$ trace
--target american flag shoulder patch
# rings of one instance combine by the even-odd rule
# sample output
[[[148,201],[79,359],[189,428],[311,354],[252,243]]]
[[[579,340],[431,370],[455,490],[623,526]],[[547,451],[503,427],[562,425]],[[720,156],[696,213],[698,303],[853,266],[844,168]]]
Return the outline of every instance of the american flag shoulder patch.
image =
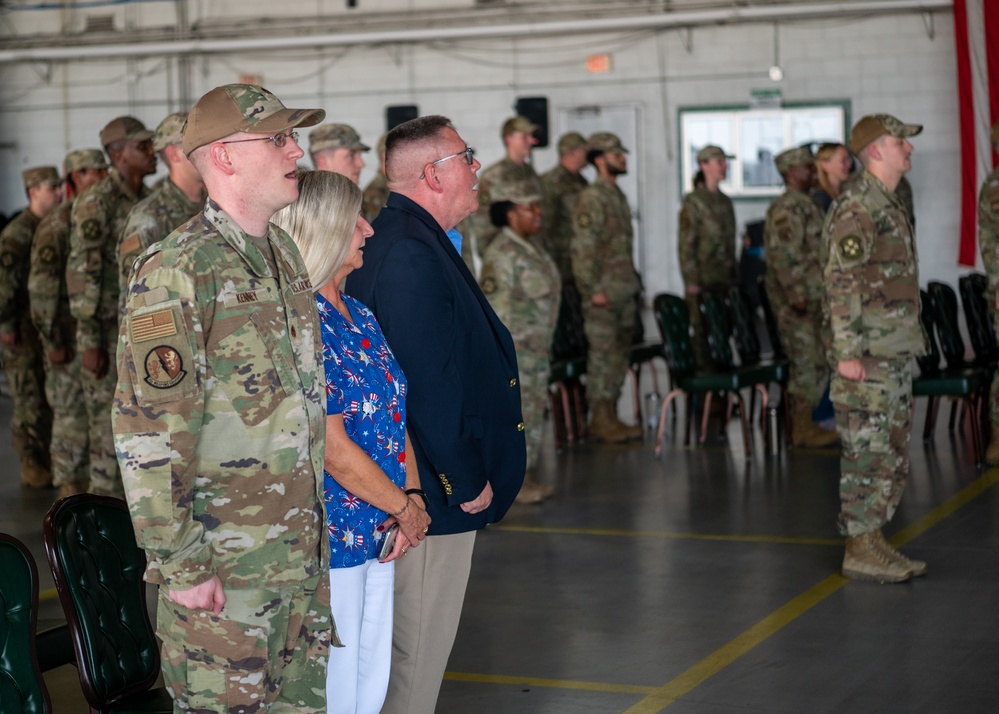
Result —
[[[167,337],[177,334],[177,329],[172,309],[167,309],[131,318],[131,327],[132,339],[136,342],[141,342],[153,339]]]

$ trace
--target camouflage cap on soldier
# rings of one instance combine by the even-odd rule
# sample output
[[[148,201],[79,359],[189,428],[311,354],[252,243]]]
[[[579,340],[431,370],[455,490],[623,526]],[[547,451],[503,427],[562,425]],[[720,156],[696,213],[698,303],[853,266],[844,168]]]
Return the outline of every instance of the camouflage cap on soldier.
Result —
[[[732,159],[736,157],[730,154],[726,154],[722,148],[716,145],[707,145],[698,151],[696,158],[698,164],[703,163],[715,158],[722,159]]]
[[[168,146],[180,145],[182,141],[183,129],[188,117],[188,112],[177,112],[169,115],[162,120],[158,126],[153,136],[153,149],[157,152],[161,151]]]
[[[359,134],[350,125],[334,123],[321,126],[311,131],[309,135],[309,153],[313,154],[320,151],[343,148],[352,150],[369,151],[370,147],[361,142]]]
[[[783,174],[793,167],[798,166],[804,166],[814,164],[815,160],[810,147],[807,145],[786,150],[775,156],[774,161],[776,168],[779,173]]]
[[[22,171],[22,177],[25,188],[31,188],[46,183],[57,185],[62,183],[62,179],[59,175],[55,166],[42,166],[29,168]]]
[[[134,117],[125,115],[118,117],[109,122],[100,132],[100,143],[105,147],[116,141],[124,140],[141,142],[152,138],[153,132],[147,129],[143,123]]]
[[[501,137],[504,138],[516,132],[521,131],[531,135],[541,127],[533,123],[525,117],[520,115],[517,115],[506,120],[502,126],[501,131]]]
[[[582,147],[588,147],[587,140],[578,132],[573,131],[562,135],[559,139],[558,144],[558,149],[559,155],[563,155],[569,152]]]
[[[260,86],[247,84],[230,84],[214,88],[200,98],[189,114],[183,133],[183,150],[188,157],[195,149],[239,132],[273,135],[293,128],[314,126],[325,118],[325,111],[321,109],[287,109],[274,94]]]
[[[627,149],[623,147],[620,139],[616,134],[608,132],[599,132],[591,134],[587,141],[589,151],[598,151],[607,153],[618,152],[629,153]]]
[[[517,204],[529,204],[541,201],[541,196],[538,190],[538,182],[530,180],[521,180],[523,181],[503,182],[490,188],[490,200],[494,203],[508,201]]]
[[[96,149],[79,149],[68,152],[64,159],[64,170],[66,174],[87,169],[107,169],[108,165],[103,151]]]
[[[878,114],[864,116],[852,128],[849,141],[849,148],[854,154],[858,154],[863,149],[877,139],[885,135],[897,137],[910,137],[918,134],[923,130],[923,125],[907,124],[888,114]]]

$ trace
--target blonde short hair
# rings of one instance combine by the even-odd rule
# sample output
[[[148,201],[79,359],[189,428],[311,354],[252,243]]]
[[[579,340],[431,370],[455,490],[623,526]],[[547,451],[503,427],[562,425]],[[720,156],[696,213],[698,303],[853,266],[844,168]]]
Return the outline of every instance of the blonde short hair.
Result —
[[[296,244],[302,256],[315,292],[332,279],[342,266],[348,251],[362,203],[362,192],[352,180],[338,173],[320,170],[299,170],[297,174],[299,185],[298,200],[274,214],[272,221],[287,232]]]

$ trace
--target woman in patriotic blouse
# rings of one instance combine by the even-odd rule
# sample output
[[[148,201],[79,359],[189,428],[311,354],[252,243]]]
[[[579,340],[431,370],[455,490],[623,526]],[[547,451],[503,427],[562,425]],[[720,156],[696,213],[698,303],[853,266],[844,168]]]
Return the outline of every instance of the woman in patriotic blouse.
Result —
[[[331,606],[344,648],[331,650],[327,683],[328,712],[377,713],[381,708],[388,686],[393,618],[394,562],[424,538],[430,523],[422,498],[416,464],[406,432],[406,380],[370,310],[339,290],[347,274],[363,264],[363,245],[373,230],[360,213],[362,193],[353,182],[340,174],[324,171],[299,171],[299,200],[272,219],[293,237],[309,271],[321,319],[327,402],[325,465],[325,498],[331,550]],[[377,559],[384,535],[395,522],[400,528],[391,552],[381,561]]]

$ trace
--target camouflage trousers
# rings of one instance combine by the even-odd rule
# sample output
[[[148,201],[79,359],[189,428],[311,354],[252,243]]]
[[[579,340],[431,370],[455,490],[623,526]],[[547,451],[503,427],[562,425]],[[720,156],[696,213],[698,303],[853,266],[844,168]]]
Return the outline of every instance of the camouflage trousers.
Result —
[[[790,373],[787,390],[791,397],[808,405],[810,409],[814,408],[820,401],[829,379],[829,370],[821,333],[821,316],[810,312],[803,314],[797,312],[788,306],[784,306],[778,312],[778,326],[782,345],[789,361]]]
[[[157,633],[162,641],[162,669],[165,683],[175,703],[175,710],[199,714],[236,713],[242,714],[325,713],[327,664],[332,624],[329,607],[330,592],[328,570],[299,584],[276,589],[260,590],[224,589],[227,601],[220,617],[209,611],[192,611],[168,600],[162,586],[157,611]]]
[[[691,339],[695,362],[696,366],[700,369],[706,369],[711,367],[713,363],[711,359],[699,309],[698,299],[696,295],[686,295],[684,299],[687,305],[691,332]]]
[[[636,306],[633,298],[612,302],[606,307],[595,307],[584,296],[583,303],[584,327],[589,346],[587,359],[586,380],[587,397],[593,403],[604,400],[616,403],[627,372],[636,315]]]
[[[80,356],[75,354],[73,360],[67,363],[56,365],[46,360],[45,394],[52,411],[52,426],[51,459],[53,482],[56,486],[74,482],[81,483],[89,480],[88,418],[83,393]]]
[[[113,400],[117,382],[117,361],[116,356],[118,337],[117,325],[111,324],[105,327],[105,343],[108,347],[108,369],[104,377],[98,378],[92,372],[81,368],[82,382],[87,411],[90,467],[90,491],[124,498],[124,492],[115,449],[111,417]]]
[[[35,333],[22,336],[20,344],[12,348],[3,348],[3,364],[9,390],[13,404],[13,413],[11,427],[13,448],[22,460],[31,460],[40,466],[48,467],[52,422],[52,414],[45,396],[45,376],[41,345]]]
[[[841,508],[838,521],[841,533],[848,536],[857,536],[880,528],[892,518],[901,498],[908,479],[912,397],[912,368],[909,360],[864,359],[863,364],[867,374],[863,381],[849,380],[835,373],[832,377],[830,395],[835,411],[837,430],[842,443],[840,488]]]
[[[521,396],[522,416],[525,426],[527,461],[527,468],[532,469],[536,466],[543,436],[545,413],[548,403],[548,383],[550,372],[550,363],[547,350],[531,350],[525,346],[518,344],[516,348]]]

